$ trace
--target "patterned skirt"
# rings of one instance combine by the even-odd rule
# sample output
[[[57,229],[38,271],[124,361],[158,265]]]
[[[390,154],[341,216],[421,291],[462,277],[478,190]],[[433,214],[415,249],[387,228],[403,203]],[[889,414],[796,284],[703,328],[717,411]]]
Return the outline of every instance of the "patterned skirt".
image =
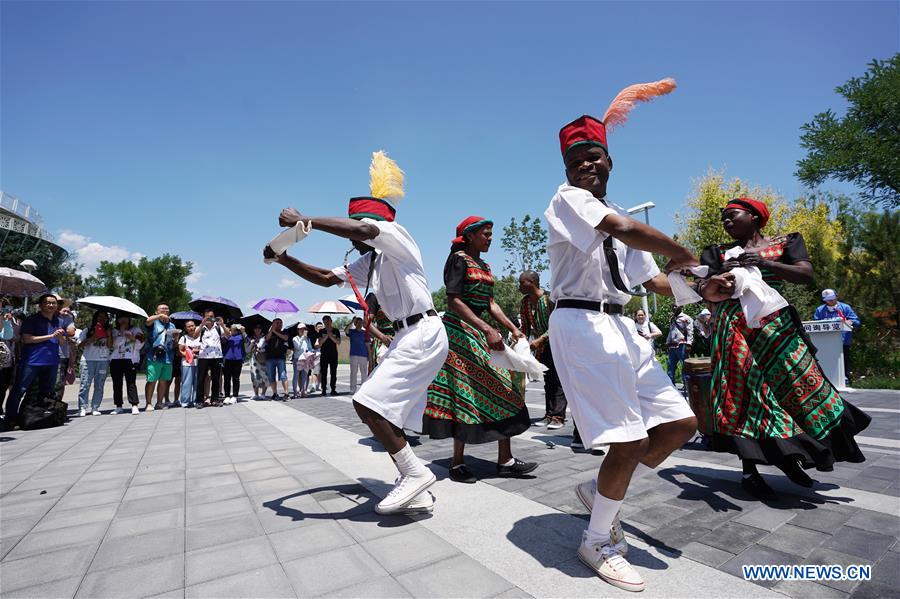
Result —
[[[423,423],[423,433],[435,439],[451,438],[474,444],[503,440],[522,433],[530,427],[530,418],[524,400],[524,376],[490,364],[490,352],[484,335],[463,321],[457,314],[447,311],[442,319],[449,338],[449,352],[445,363],[428,389],[428,400]]]
[[[712,340],[711,398],[714,421],[713,450],[735,453],[742,459],[759,464],[777,464],[787,459],[800,459],[803,467],[830,470],[835,461],[861,462],[866,460],[853,437],[868,426],[870,419],[866,414],[842,398],[820,369],[793,306],[780,310],[763,320],[763,327],[755,329],[748,327],[739,300],[730,300],[718,306]]]

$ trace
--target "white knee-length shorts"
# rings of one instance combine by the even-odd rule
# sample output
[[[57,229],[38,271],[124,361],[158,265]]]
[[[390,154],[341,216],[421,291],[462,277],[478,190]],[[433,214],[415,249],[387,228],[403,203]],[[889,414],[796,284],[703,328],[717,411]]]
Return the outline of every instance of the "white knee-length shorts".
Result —
[[[371,409],[399,428],[420,432],[427,400],[427,390],[445,361],[449,350],[448,338],[442,320],[436,316],[428,316],[411,326],[401,329],[394,337],[382,360],[353,396],[353,400]]]
[[[639,440],[648,436],[647,431],[660,424],[694,416],[688,404],[655,359],[652,347],[648,341],[637,335],[633,320],[622,316],[571,308],[558,308],[552,312],[549,323],[550,341],[556,369],[579,432],[586,446]]]

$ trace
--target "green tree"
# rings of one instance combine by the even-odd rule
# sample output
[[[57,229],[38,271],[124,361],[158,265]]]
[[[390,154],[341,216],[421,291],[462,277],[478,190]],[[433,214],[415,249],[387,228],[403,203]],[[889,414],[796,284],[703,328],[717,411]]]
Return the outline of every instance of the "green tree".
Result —
[[[549,268],[547,257],[547,232],[539,219],[527,214],[519,222],[513,217],[508,225],[503,228],[503,234],[501,245],[507,255],[506,268],[506,274],[516,276],[526,270],[532,270],[539,273]]]
[[[149,314],[153,313],[158,302],[168,304],[172,312],[188,309],[188,303],[191,298],[187,288],[186,279],[191,273],[193,265],[190,261],[185,262],[178,256],[166,254],[156,258],[142,257],[138,262],[124,261],[116,263],[102,261],[95,274],[85,281],[87,293],[95,295],[112,295],[125,298],[144,308]]]
[[[900,206],[900,53],[885,61],[872,60],[868,71],[861,77],[855,77],[835,89],[849,104],[845,117],[839,118],[830,110],[817,114],[811,122],[802,126],[801,146],[808,151],[806,157],[798,161],[797,178],[812,188],[831,178],[852,183],[863,189],[863,198],[866,202],[891,207]]]

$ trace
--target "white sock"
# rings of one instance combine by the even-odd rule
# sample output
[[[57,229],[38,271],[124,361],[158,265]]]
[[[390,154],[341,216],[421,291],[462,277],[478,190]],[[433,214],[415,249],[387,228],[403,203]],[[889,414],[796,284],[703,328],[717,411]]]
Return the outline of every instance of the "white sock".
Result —
[[[511,458],[510,460],[505,463],[499,464],[502,466],[512,466],[515,462],[515,458]]]
[[[631,483],[651,473],[655,472],[655,469],[647,466],[640,462],[639,461],[631,477]]]
[[[598,491],[595,495],[589,524],[587,532],[588,540],[592,542],[598,542],[602,544],[608,544],[610,540],[609,532],[613,521],[624,500],[616,500],[610,499],[604,496]]]
[[[391,455],[395,462],[397,467],[401,474],[409,476],[426,476],[427,470],[416,456],[407,442],[403,449]]]

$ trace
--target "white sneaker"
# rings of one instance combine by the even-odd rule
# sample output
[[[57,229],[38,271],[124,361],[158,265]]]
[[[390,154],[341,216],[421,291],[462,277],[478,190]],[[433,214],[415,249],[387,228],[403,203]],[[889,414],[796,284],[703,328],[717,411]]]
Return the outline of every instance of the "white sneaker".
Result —
[[[145,409],[146,412],[153,411],[156,409],[152,403],[148,405],[147,405]]]
[[[413,498],[401,511],[402,514],[410,515],[432,513],[433,511],[435,501],[433,495],[428,491],[424,491]]]
[[[96,416],[98,416],[102,414],[99,410],[93,410],[91,414],[91,415]]]
[[[420,476],[415,476],[401,475],[399,481],[384,499],[376,505],[375,510],[377,514],[384,515],[391,514],[399,512],[409,504],[414,498],[436,482],[436,477],[431,471],[426,469],[424,474]]]
[[[619,514],[617,513],[610,528],[610,541],[612,546],[624,557],[628,551],[628,546],[620,520]],[[597,491],[597,486],[596,479],[592,479],[576,486],[576,494],[589,513],[592,511],[594,499]]]
[[[629,591],[637,592],[644,590],[645,584],[641,576],[621,554],[612,545],[588,542],[588,531],[584,530],[582,541],[577,553],[580,560],[598,574],[602,579],[616,587]]]
[[[131,410],[131,414],[135,415],[140,413],[138,406],[132,406]]]
[[[563,428],[563,424],[561,420],[551,419],[551,422],[547,425],[547,429],[550,430],[557,430]]]
[[[82,409],[79,410],[79,417],[83,417],[86,416],[86,410],[82,408]]]

